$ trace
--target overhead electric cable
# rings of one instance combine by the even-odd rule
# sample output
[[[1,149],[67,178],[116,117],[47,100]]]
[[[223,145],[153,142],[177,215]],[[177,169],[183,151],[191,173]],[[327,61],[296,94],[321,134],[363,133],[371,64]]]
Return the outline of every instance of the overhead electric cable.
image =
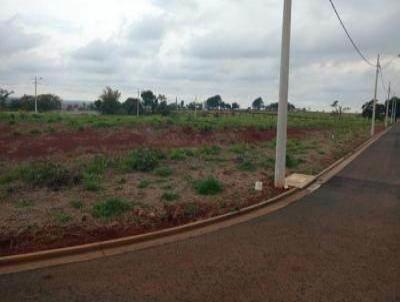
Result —
[[[367,64],[371,66],[376,67],[376,65],[370,62],[367,58],[361,51],[351,36],[342,19],[334,3],[333,4],[333,0],[329,0],[334,11],[342,27],[351,43],[356,51],[360,56]]]

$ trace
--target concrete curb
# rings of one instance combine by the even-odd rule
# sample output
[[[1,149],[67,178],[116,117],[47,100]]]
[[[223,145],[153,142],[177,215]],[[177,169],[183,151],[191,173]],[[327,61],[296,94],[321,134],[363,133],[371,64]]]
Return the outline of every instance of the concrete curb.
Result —
[[[140,243],[175,235],[217,224],[255,211],[282,200],[298,192],[307,190],[313,183],[325,183],[330,177],[324,179],[320,179],[336,168],[340,169],[334,172],[335,175],[368,147],[389,131],[390,127],[363,143],[352,152],[341,158],[317,175],[314,181],[310,183],[303,189],[291,189],[266,201],[232,212],[207,219],[198,221],[175,227],[149,233],[93,243],[70,247],[49,250],[10,256],[0,257],[0,268],[5,267],[22,264],[26,264],[58,258],[74,256],[91,252],[101,251],[104,256],[103,250],[111,249]],[[340,167],[341,163],[344,166]],[[0,274],[3,272],[0,269]]]

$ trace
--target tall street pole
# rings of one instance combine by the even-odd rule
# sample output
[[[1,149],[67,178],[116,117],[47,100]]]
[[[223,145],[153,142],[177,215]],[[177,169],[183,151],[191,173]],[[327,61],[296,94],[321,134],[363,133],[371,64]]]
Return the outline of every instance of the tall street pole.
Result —
[[[34,83],[35,97],[34,102],[35,100],[35,113],[38,113],[37,98],[37,88],[38,80],[37,76],[35,76]]]
[[[289,80],[290,47],[291,27],[291,18],[292,0],[284,0],[283,21],[281,53],[280,85],[277,124],[276,147],[275,170],[275,179],[274,183],[276,188],[285,188],[286,157],[287,129],[288,92]]]
[[[385,127],[386,129],[388,125],[389,113],[390,97],[391,89],[391,82],[389,82],[388,92],[388,96],[386,104],[386,108],[385,123]]]
[[[137,90],[138,94],[137,101],[137,117],[139,117],[139,113],[140,101],[140,91],[138,88],[138,92]]]
[[[375,123],[376,111],[377,93],[378,80],[380,64],[380,55],[378,54],[377,60],[376,71],[375,88],[374,93],[373,106],[372,119],[370,135],[373,136],[375,133]]]

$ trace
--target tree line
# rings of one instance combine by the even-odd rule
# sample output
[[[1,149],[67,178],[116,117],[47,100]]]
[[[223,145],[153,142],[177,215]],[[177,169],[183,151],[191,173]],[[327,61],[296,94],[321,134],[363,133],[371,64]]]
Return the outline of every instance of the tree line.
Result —
[[[4,110],[19,111],[17,110],[31,111],[35,111],[35,97],[30,95],[25,95],[18,98],[14,98],[10,97],[14,92],[6,90],[0,88],[0,109]],[[58,110],[62,110],[62,99],[56,95],[52,94],[41,94],[37,96],[37,100],[38,110],[42,112],[49,111]]]

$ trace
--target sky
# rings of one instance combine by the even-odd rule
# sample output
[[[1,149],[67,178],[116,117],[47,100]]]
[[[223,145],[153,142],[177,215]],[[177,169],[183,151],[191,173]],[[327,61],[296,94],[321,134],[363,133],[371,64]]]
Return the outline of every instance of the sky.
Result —
[[[39,93],[55,93],[65,100],[96,100],[106,85],[122,91],[122,99],[137,95],[138,90],[150,89],[159,94],[165,94],[169,100],[182,99],[186,101],[201,100],[219,93],[225,102],[236,102],[247,108],[254,99],[261,96],[267,104],[278,100],[283,0],[51,0],[0,0],[0,87],[15,91],[16,96],[34,93],[33,77],[40,76]],[[356,112],[364,102],[373,98],[375,70],[359,57],[347,39],[335,16],[328,0],[294,0],[293,4],[289,101],[300,107],[329,111],[329,105],[336,99]],[[400,94],[400,58],[385,67],[400,51],[400,0],[334,0],[336,5],[353,38],[370,61],[375,62],[378,53],[382,53],[383,76],[385,82],[392,81],[393,89]],[[385,100],[385,92],[380,82],[378,100]]]

